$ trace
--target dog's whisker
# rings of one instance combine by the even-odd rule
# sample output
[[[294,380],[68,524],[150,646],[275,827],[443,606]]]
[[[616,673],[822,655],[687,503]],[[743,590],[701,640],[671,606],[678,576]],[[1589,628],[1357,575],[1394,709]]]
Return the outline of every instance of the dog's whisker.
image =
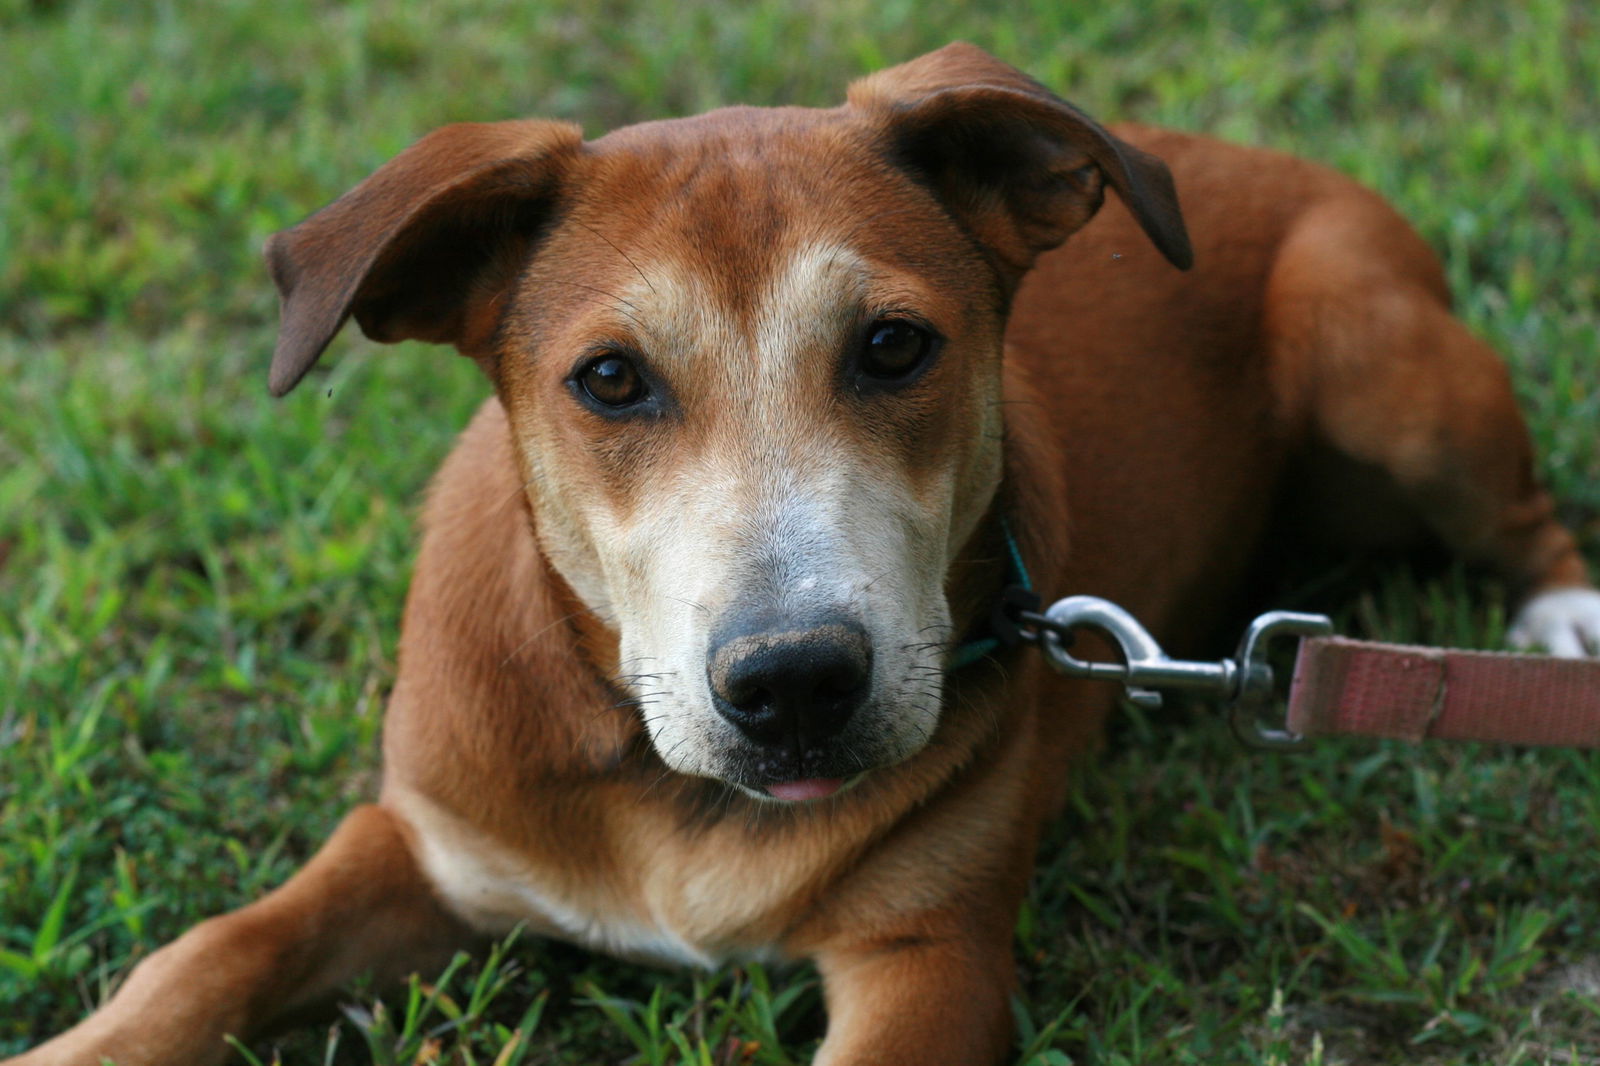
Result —
[[[612,301],[615,308],[620,311],[625,307],[630,311],[639,311],[638,305],[611,291],[587,284],[564,279],[550,279],[555,283],[583,289],[606,297]]]
[[[598,304],[628,318],[642,327],[646,324],[634,313],[638,308],[622,298],[598,288],[580,283],[558,279],[551,279],[556,283],[597,293],[608,298],[611,302],[591,298],[591,302]]]
[[[594,227],[578,219],[571,219],[572,222],[588,231],[612,248],[630,265],[645,283],[652,293],[657,293],[652,282],[625,251],[609,238]]]
[[[584,607],[555,619],[523,641],[507,655],[500,665],[500,669],[506,669],[516,657],[523,651],[557,627],[574,619],[585,613],[594,613],[591,608]]]
[[[607,679],[608,684],[614,687],[625,687],[647,681],[659,683],[662,675],[640,674],[638,675],[619,675]]]
[[[663,770],[641,791],[641,799],[653,793],[663,782],[678,775],[670,764],[670,755],[675,753],[689,738],[685,738],[674,746],[669,754],[661,756]]]

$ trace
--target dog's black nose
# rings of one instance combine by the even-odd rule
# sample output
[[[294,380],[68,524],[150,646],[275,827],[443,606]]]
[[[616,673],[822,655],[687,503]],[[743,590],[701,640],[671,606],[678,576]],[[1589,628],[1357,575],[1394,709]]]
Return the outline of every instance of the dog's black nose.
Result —
[[[807,626],[777,623],[752,631],[747,628],[713,642],[708,662],[708,678],[718,711],[751,739],[764,745],[797,744],[802,746],[837,733],[869,693],[872,658],[871,644],[863,627],[851,621],[832,620]]]

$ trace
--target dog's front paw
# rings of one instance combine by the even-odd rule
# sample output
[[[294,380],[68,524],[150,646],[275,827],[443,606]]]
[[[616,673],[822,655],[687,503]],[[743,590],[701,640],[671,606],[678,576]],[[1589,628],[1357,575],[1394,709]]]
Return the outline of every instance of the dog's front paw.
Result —
[[[1600,590],[1588,588],[1560,588],[1539,593],[1526,602],[1517,613],[1507,635],[1508,642],[1518,650],[1543,651],[1559,657],[1574,658],[1600,655]]]

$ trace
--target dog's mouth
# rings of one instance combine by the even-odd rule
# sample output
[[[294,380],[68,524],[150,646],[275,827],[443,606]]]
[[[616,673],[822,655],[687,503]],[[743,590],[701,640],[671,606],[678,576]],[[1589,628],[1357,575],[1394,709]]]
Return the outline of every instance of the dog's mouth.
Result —
[[[721,776],[725,782],[755,798],[786,803],[804,803],[831,798],[852,788],[886,761],[862,759],[857,751],[829,743],[813,746],[796,746],[783,751],[738,746],[729,756],[727,768]]]
[[[815,777],[776,781],[763,785],[752,785],[732,779],[724,779],[723,783],[752,799],[774,806],[805,806],[838,798],[849,792],[867,778],[871,771],[864,770],[841,777]]]
[[[866,770],[844,778],[807,778],[771,784],[764,789],[766,798],[788,804],[808,803],[837,796],[851,789],[867,776]]]
[[[826,798],[837,793],[844,784],[844,779],[834,778],[811,778],[769,785],[765,791],[771,798],[786,802],[807,802]]]

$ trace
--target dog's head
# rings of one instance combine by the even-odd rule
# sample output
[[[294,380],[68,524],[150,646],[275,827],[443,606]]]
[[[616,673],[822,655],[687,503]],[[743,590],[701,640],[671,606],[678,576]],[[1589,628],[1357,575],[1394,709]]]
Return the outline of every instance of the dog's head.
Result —
[[[738,109],[626,128],[587,144],[570,125],[532,121],[446,127],[421,140],[345,196],[267,246],[284,321],[271,372],[275,395],[293,388],[351,314],[370,338],[452,342],[483,365],[507,410],[541,549],[582,601],[618,633],[621,683],[633,691],[659,756],[680,772],[719,778],[759,795],[797,799],[827,794],[856,774],[904,759],[929,741],[939,718],[945,660],[956,637],[944,587],[953,562],[989,511],[1001,474],[1000,356],[1008,300],[1032,260],[1089,221],[1109,184],[1169,260],[1186,267],[1190,251],[1164,165],[1119,141],[1022,74],[967,45],[956,45],[858,82],[836,110]]]

